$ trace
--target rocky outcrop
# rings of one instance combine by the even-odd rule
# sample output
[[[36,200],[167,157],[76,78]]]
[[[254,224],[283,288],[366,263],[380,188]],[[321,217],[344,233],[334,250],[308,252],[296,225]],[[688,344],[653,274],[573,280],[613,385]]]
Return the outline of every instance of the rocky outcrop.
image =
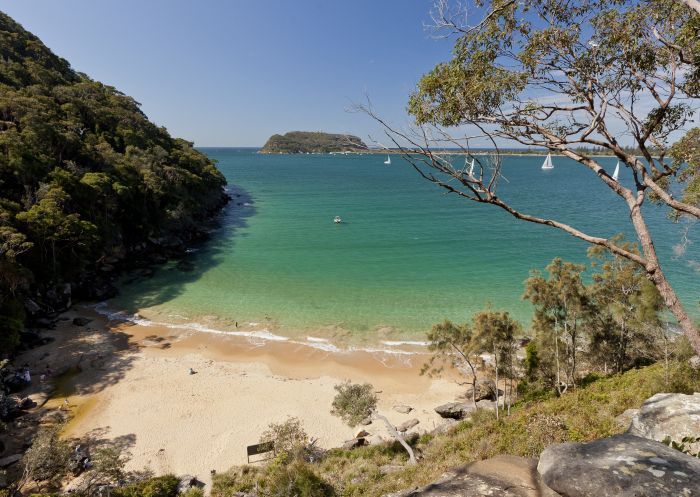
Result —
[[[421,422],[417,419],[415,418],[408,420],[396,427],[397,431],[402,433],[405,432],[419,424]]]
[[[461,419],[465,418],[474,408],[473,403],[455,402],[444,404],[435,408],[435,412],[439,414],[442,418]]]
[[[700,495],[700,461],[655,441],[628,434],[623,434],[586,443],[568,443],[551,445],[542,453],[537,468],[546,484],[561,495],[568,497],[653,497],[668,496],[687,497]]]
[[[494,380],[479,380],[476,385],[476,401],[486,400],[490,400],[494,401],[497,400],[497,391],[499,396],[503,395],[503,391],[496,388]],[[473,389],[469,389],[463,397],[467,400],[472,400]]]
[[[470,497],[474,496],[515,497],[555,497],[559,495],[545,486],[536,470],[537,460],[513,456],[497,456],[495,458],[470,464],[456,469],[445,474],[438,480],[424,487],[414,489],[392,494],[384,497]]]
[[[680,442],[685,437],[700,437],[700,392],[692,395],[663,393],[659,393],[646,400],[635,414],[631,418],[631,422],[628,433],[638,436],[658,441],[662,441],[668,437],[673,441]],[[700,442],[688,446],[693,453],[700,451]]]

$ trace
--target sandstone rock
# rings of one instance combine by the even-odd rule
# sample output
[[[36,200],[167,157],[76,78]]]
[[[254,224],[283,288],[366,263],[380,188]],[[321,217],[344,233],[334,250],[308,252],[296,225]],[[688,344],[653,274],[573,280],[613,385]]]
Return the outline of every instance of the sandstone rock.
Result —
[[[470,464],[453,470],[445,474],[438,480],[424,487],[388,495],[384,497],[485,497],[489,496],[500,497],[554,497],[558,495],[544,485],[536,471],[536,461],[514,456],[498,456],[490,460]]]
[[[700,437],[700,392],[692,395],[663,393],[659,393],[651,397],[644,402],[636,415],[632,418],[628,433],[634,435],[658,441],[662,441],[667,437],[674,441],[680,442],[684,437]],[[700,443],[690,445],[690,449],[694,452],[700,451]]]
[[[366,445],[367,443],[365,438],[356,438],[344,442],[342,446],[343,449],[348,450],[352,450],[352,449]]]
[[[469,403],[452,402],[450,403],[444,404],[435,408],[435,412],[437,412],[442,418],[462,419],[473,409],[473,405]]]
[[[413,409],[412,407],[404,405],[397,405],[392,408],[397,412],[401,413],[406,414],[410,413]]]
[[[419,424],[420,422],[418,419],[414,418],[409,420],[408,420],[403,423],[397,427],[397,431],[402,432],[406,432],[410,429]]]
[[[655,441],[625,434],[586,443],[568,443],[551,445],[541,455],[537,468],[544,482],[554,490],[567,497],[655,497],[666,496],[687,497],[700,495],[700,461]]]
[[[619,426],[625,429],[629,428],[632,422],[632,419],[636,416],[640,409],[627,409],[621,414],[615,418]]]
[[[77,326],[85,326],[91,322],[93,320],[83,317],[75,317],[72,321],[73,324]]]
[[[434,429],[429,433],[433,435],[442,434],[448,433],[452,427],[453,427],[457,424],[457,420],[449,418],[443,420],[443,422],[434,428]]]
[[[476,385],[476,401],[485,400],[496,400],[496,392],[498,391],[498,396],[503,395],[503,391],[499,389],[497,390],[494,381],[490,380],[479,380]],[[465,394],[464,398],[467,400],[472,400],[472,389],[469,389]]]
[[[22,458],[22,454],[12,454],[14,455],[7,456],[0,459],[0,467],[6,467],[16,463],[17,462]]]
[[[378,435],[373,435],[368,438],[366,438],[366,441],[371,445],[379,445],[383,443],[386,441],[382,436]]]
[[[372,424],[372,420],[370,416],[369,416],[360,421],[360,425],[366,426]]]
[[[370,433],[365,430],[362,430],[357,433],[355,438],[364,438],[370,435]]]

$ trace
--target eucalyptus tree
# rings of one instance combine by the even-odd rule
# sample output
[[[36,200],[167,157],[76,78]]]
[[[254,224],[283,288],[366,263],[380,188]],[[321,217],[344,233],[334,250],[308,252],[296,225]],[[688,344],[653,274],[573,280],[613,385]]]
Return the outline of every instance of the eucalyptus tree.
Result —
[[[456,324],[446,319],[441,323],[435,324],[427,335],[428,349],[432,354],[421,370],[421,374],[438,375],[442,373],[446,364],[457,370],[461,374],[469,377],[472,388],[472,402],[476,408],[477,374],[477,366],[480,352],[478,343],[469,324]]]
[[[672,151],[672,142],[686,131],[700,97],[700,2],[693,0],[483,0],[463,9],[441,0],[433,11],[436,27],[447,36],[456,35],[453,57],[423,76],[409,101],[409,112],[414,116],[417,128],[405,132],[379,118],[371,108],[364,109],[384,125],[389,136],[423,177],[466,199],[499,207],[518,219],[555,228],[638,264],[658,290],[696,352],[700,353],[700,334],[666,277],[644,215],[649,201],[661,203],[676,215],[699,219],[697,150],[700,132],[696,129],[686,136],[686,143]],[[641,252],[635,253],[608,238],[554,218],[544,217],[525,212],[496,194],[501,178],[501,159],[497,149],[501,143],[516,143],[531,147],[541,147],[575,160],[625,203]],[[489,140],[497,152],[489,158],[475,157],[478,166],[472,170],[454,165],[450,157],[435,151],[450,146],[469,152],[474,139]],[[595,147],[610,152],[630,174],[632,186],[616,181],[610,170],[585,149]],[[696,189],[679,198],[673,192],[674,178]],[[469,136],[455,137],[457,129],[476,130]],[[639,149],[640,157],[634,156],[626,145]],[[694,149],[695,163],[687,161]]]

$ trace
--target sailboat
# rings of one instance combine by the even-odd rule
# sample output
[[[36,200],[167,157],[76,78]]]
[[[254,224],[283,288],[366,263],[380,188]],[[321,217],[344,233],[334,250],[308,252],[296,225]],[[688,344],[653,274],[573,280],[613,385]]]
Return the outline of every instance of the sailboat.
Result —
[[[473,176],[473,174],[475,163],[475,159],[472,159],[471,164],[469,170],[469,176]]]
[[[554,168],[551,157],[551,153],[548,153],[548,154],[541,168],[544,170],[552,169]]]
[[[385,161],[384,162],[385,165],[391,165],[391,160],[389,154],[387,156],[387,160]]]
[[[612,178],[614,181],[618,181],[619,173],[619,161],[618,161],[615,168]]]

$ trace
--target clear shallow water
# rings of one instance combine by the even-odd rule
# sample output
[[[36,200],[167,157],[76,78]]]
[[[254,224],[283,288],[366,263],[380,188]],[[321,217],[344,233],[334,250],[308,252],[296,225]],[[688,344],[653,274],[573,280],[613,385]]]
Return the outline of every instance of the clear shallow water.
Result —
[[[140,309],[147,318],[170,322],[206,323],[209,328],[236,330],[270,330],[280,335],[352,337],[353,341],[420,339],[433,323],[446,318],[462,322],[487,305],[508,311],[528,326],[532,311],[529,302],[522,302],[523,283],[532,268],[543,269],[554,256],[585,263],[587,244],[556,230],[518,221],[493,206],[475,204],[447,194],[424,180],[397,156],[390,167],[383,165],[384,156],[260,155],[249,149],[202,149],[215,160],[229,181],[234,198],[212,240],[189,256],[193,269],[185,272],[172,265],[158,270],[153,278],[121,287],[122,295],[109,306],[134,311]],[[542,157],[510,157],[504,159],[504,174],[509,182],[502,182],[499,194],[521,211],[560,219],[592,234],[607,237],[630,228],[623,203],[588,171],[563,157],[554,158],[555,170],[541,171]],[[699,239],[697,226],[692,227],[688,252],[674,258],[673,246],[681,241],[683,226],[668,222],[664,211],[647,205],[649,223],[669,277],[689,310],[698,316],[700,276],[694,267]],[[346,222],[336,226],[331,220],[339,214]],[[600,159],[613,167],[615,159]]]

